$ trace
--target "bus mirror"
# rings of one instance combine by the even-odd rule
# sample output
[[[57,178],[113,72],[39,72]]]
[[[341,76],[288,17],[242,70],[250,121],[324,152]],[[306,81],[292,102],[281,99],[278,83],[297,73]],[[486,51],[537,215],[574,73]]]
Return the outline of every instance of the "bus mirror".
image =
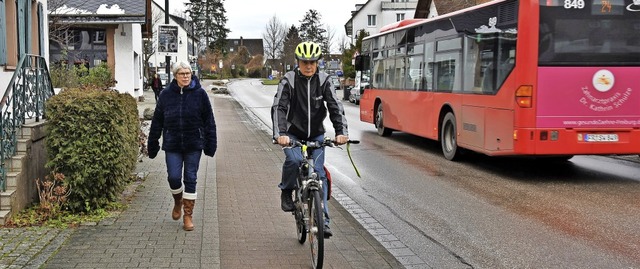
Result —
[[[361,71],[368,70],[370,66],[370,63],[369,56],[366,56],[360,55],[355,57],[355,70],[357,71]]]

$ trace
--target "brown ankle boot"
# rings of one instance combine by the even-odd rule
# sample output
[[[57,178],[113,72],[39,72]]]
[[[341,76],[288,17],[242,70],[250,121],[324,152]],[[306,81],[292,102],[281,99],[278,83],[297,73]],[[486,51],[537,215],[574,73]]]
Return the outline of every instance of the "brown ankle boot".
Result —
[[[182,211],[182,201],[183,203],[182,197],[183,193],[181,192],[177,194],[173,194],[174,202],[174,206],[172,212],[172,218],[173,220],[177,220],[180,219]]]
[[[194,230],[194,226],[192,221],[192,217],[193,209],[195,204],[195,200],[190,200],[184,199],[183,202],[184,206],[183,207],[184,211],[184,215],[183,220],[184,224],[183,229],[186,231],[190,231]]]

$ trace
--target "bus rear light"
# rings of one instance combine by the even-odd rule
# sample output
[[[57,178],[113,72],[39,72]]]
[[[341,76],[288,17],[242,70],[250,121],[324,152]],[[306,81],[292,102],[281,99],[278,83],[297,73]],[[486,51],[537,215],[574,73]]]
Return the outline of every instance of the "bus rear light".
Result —
[[[557,131],[551,131],[550,134],[550,140],[553,141],[557,141],[559,137],[559,132]]]
[[[514,130],[513,133],[513,140],[516,141],[518,140],[518,130]]]
[[[540,139],[541,141],[545,141],[548,140],[548,132],[546,131],[541,131],[540,134]]]
[[[522,85],[517,89],[516,94],[516,101],[518,105],[522,108],[531,108],[532,106],[532,101],[533,89],[531,85]]]

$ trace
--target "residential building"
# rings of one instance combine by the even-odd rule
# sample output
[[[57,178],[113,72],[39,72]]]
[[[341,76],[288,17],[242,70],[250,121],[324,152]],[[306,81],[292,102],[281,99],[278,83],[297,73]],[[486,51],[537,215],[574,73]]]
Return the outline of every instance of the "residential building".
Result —
[[[43,0],[32,1],[30,0],[0,0],[0,94],[4,94],[15,72],[16,68],[22,57],[26,54],[38,55],[48,61],[48,44],[47,1]]]
[[[358,37],[358,33],[362,30],[366,31],[370,35],[377,34],[383,26],[407,19],[413,19],[418,2],[418,0],[369,0],[363,4],[356,4],[356,10],[352,12],[352,16],[345,25],[346,34],[351,38],[351,44],[355,44]]]
[[[135,98],[142,96],[143,80],[142,55],[143,51],[142,40],[142,26],[145,22],[145,0],[65,0],[63,6],[51,7],[49,19],[52,24],[52,34],[59,41],[50,43],[50,59],[53,64],[61,62],[76,65],[83,65],[90,67],[105,63],[111,68],[116,83],[115,88],[118,92],[131,94]]]
[[[241,45],[247,48],[250,57],[253,57],[257,55],[264,55],[264,50],[263,39],[259,38],[260,39],[244,39],[242,36],[238,39],[227,39],[227,52],[232,53],[238,52]]]

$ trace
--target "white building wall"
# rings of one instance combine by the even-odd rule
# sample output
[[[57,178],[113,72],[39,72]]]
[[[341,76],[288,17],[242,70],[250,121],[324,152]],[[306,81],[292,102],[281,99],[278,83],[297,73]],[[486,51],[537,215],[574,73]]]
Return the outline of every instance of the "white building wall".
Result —
[[[357,39],[357,35],[362,28],[370,34],[368,35],[373,35],[379,33],[379,30],[386,25],[397,22],[397,13],[404,13],[405,15],[404,19],[413,19],[415,14],[415,7],[417,4],[417,0],[409,0],[409,2],[413,2],[413,8],[409,9],[390,9],[382,10],[382,2],[392,2],[389,0],[369,0],[369,2],[361,8],[361,9],[352,20],[353,32],[351,39],[353,45]],[[376,15],[376,26],[368,26],[368,15]]]
[[[357,36],[362,29],[366,31],[371,35],[378,33],[382,23],[380,14],[381,12],[381,7],[380,0],[368,0],[372,1],[361,8],[361,9],[352,20],[353,27],[353,31],[351,43],[356,44]],[[372,26],[368,26],[368,15],[376,15],[376,25]]]
[[[114,39],[114,44],[115,72],[114,77],[117,82],[115,86],[116,90],[121,93],[128,93],[134,97],[142,96],[142,91],[140,90],[136,91],[136,86],[142,85],[140,71],[140,62],[134,58],[134,52],[141,54],[142,48],[141,44],[140,25],[124,24],[120,24],[115,32]],[[134,34],[135,30],[138,34]]]
[[[132,27],[132,35],[134,58],[134,91],[137,91],[137,96],[143,95],[143,75],[144,71],[142,67],[143,65],[143,49],[142,30],[142,26],[139,24],[133,24]]]
[[[48,67],[50,66],[49,57],[49,33],[48,12],[49,14],[47,3],[49,1],[43,0],[38,0],[39,3],[42,3],[43,8],[42,21],[43,21],[42,26],[43,27],[42,31],[42,35],[44,35],[43,42],[41,45],[43,49],[42,50],[44,55],[41,55],[44,57]]]

